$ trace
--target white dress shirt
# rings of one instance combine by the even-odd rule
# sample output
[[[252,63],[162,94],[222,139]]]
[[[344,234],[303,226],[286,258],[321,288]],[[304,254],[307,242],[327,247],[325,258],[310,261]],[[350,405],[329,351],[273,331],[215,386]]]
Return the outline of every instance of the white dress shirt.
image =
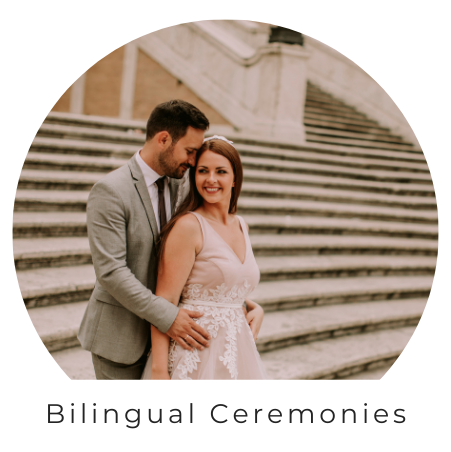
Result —
[[[142,171],[148,189],[154,212],[159,232],[160,230],[159,205],[158,188],[156,182],[161,176],[157,173],[149,166],[146,164],[140,155],[141,150],[136,153],[136,159]],[[164,186],[164,195],[167,221],[169,221],[171,217],[171,204],[169,186],[168,182],[168,178],[166,176]]]

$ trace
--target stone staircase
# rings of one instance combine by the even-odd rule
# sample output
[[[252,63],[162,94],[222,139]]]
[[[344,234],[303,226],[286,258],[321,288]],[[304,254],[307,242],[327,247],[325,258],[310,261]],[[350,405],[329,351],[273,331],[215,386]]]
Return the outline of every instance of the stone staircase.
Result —
[[[245,180],[238,210],[250,227],[252,245],[261,271],[261,282],[252,297],[265,308],[265,319],[257,344],[271,379],[380,378],[403,350],[422,314],[430,290],[435,269],[438,230],[436,205],[431,178],[422,152],[356,110],[309,83],[305,111],[305,123],[308,140],[306,146],[291,146],[239,136],[230,136],[240,152],[245,170]],[[21,174],[16,197],[14,221],[14,254],[19,284],[32,321],[45,345],[66,373],[73,379],[94,379],[90,355],[79,347],[76,334],[95,279],[86,232],[86,202],[91,186],[107,172],[125,163],[144,141],[143,122],[56,113],[50,113],[40,129],[30,149]]]

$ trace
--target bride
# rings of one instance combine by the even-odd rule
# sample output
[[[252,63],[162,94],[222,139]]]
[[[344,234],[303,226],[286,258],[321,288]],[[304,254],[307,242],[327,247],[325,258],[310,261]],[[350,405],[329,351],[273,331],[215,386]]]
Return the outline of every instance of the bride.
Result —
[[[206,139],[197,154],[195,167],[189,170],[190,192],[176,214],[162,231],[159,251],[160,259],[156,294],[185,309],[200,311],[204,315],[195,320],[212,335],[209,348],[187,350],[151,325],[152,356],[143,373],[143,379],[266,379],[266,374],[255,344],[263,318],[263,309],[247,297],[259,283],[260,273],[251,248],[247,225],[241,217],[235,214],[243,178],[243,171],[240,158],[232,143],[223,137],[214,136]],[[245,316],[242,306],[245,301],[249,312]],[[189,346],[191,339],[188,335],[185,339]]]

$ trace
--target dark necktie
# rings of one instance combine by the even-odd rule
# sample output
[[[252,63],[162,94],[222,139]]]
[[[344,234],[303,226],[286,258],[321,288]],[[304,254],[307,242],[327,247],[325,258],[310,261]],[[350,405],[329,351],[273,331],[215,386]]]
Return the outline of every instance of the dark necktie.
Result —
[[[166,224],[167,222],[166,209],[164,195],[165,176],[163,176],[156,181],[156,184],[158,188],[158,206],[160,225],[160,232]]]

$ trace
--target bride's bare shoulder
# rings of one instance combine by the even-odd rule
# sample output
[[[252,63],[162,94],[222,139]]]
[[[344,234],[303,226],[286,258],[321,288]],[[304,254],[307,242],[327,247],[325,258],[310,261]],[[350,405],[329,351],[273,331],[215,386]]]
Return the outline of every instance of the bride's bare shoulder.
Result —
[[[202,233],[200,225],[198,219],[193,215],[188,213],[181,216],[175,223],[169,235],[173,238],[188,239],[192,242],[193,240],[202,239]]]
[[[183,215],[175,222],[174,228],[177,227],[181,230],[187,229],[188,230],[192,232],[195,230],[201,231],[199,221],[194,214],[187,213]]]

